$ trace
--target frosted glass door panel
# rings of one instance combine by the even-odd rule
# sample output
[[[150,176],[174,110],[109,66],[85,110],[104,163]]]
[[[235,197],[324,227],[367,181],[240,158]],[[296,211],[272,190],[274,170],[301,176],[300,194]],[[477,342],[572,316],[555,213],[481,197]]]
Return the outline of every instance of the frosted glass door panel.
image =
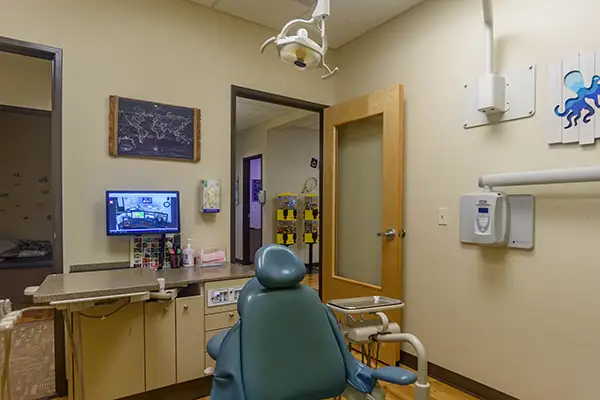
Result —
[[[382,285],[382,239],[376,234],[382,231],[382,185],[383,139],[383,117],[379,115],[342,125],[337,127],[338,149],[338,183],[337,211],[336,276],[377,286]]]

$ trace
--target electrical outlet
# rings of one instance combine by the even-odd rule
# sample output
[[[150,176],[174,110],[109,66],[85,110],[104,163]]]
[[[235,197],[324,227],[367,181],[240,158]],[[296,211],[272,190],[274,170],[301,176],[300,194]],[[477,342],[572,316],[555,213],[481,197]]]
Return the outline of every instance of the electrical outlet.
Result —
[[[447,226],[448,224],[448,220],[447,222],[448,215],[447,217],[448,212],[447,208],[443,207],[439,208],[438,209],[438,225],[441,226]]]

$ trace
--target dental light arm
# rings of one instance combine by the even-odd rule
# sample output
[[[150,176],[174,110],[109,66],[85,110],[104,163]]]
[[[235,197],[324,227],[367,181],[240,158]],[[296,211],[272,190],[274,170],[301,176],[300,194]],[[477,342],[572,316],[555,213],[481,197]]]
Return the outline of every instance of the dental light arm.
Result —
[[[299,19],[295,19],[287,23],[276,37],[273,37],[264,42],[260,50],[262,54],[266,47],[271,44],[275,44],[279,53],[280,58],[285,62],[293,65],[302,70],[322,67],[326,69],[327,73],[320,78],[326,79],[334,75],[338,70],[338,68],[331,69],[325,62],[325,56],[328,49],[328,44],[325,25],[325,20],[330,14],[330,0],[319,0],[310,20]],[[307,30],[303,28],[299,29],[296,36],[288,36],[289,32],[294,25],[300,25],[300,24],[321,34],[321,46],[309,38]]]

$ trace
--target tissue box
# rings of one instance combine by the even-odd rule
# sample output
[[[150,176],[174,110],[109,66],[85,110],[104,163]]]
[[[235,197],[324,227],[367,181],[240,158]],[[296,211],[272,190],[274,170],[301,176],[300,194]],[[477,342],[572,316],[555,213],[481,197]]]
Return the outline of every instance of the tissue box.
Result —
[[[227,262],[226,255],[226,249],[222,248],[212,248],[210,249],[201,249],[198,253],[198,260],[197,264],[202,267],[224,266]]]

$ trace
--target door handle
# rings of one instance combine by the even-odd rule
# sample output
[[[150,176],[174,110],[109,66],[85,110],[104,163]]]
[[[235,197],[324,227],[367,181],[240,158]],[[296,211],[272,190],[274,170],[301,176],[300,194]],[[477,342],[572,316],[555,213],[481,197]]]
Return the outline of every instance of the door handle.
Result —
[[[385,231],[386,232],[381,232],[377,233],[377,236],[386,238],[388,240],[392,240],[396,237],[397,233],[395,229],[391,228],[390,228]]]

